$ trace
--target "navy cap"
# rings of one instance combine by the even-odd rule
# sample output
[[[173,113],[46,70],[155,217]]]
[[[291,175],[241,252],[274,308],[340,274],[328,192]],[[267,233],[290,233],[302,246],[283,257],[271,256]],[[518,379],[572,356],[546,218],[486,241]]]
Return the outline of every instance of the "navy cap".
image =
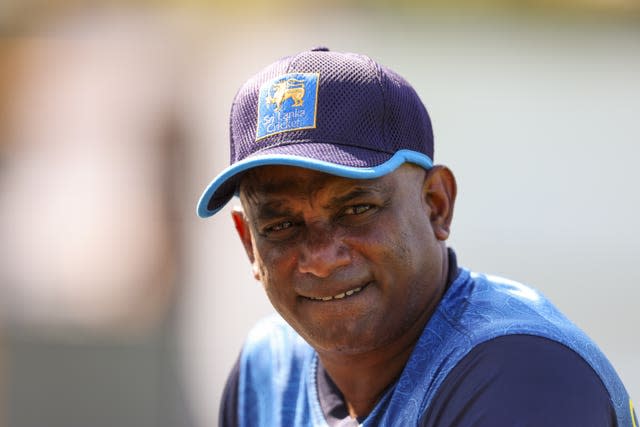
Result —
[[[281,59],[265,68],[246,82],[237,93],[231,108],[230,129],[230,166],[223,170],[209,185],[201,196],[197,210],[199,216],[205,218],[217,213],[236,194],[241,175],[249,169],[265,165],[292,165],[354,179],[378,178],[392,171],[405,162],[413,163],[428,169],[433,165],[433,134],[430,119],[426,109],[415,91],[406,80],[391,70],[360,54],[333,52],[323,46]]]

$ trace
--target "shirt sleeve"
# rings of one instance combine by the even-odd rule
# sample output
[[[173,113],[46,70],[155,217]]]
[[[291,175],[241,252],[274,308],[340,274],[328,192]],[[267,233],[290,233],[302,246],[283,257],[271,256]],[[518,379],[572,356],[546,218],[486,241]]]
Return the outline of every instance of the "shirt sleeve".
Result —
[[[496,338],[474,348],[448,375],[421,421],[422,427],[454,427],[473,426],[477,427],[576,426],[617,426],[616,415],[606,388],[594,370],[575,352],[559,343],[545,338],[529,335],[510,335]]]
[[[222,395],[219,413],[219,427],[234,427],[238,426],[238,396],[239,372],[239,358],[235,363],[229,375]]]

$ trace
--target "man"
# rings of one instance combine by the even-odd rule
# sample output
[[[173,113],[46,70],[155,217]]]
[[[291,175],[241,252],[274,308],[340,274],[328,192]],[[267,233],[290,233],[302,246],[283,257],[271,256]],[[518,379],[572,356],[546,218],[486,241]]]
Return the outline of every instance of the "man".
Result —
[[[332,52],[323,47],[274,62],[248,81],[239,91],[231,109],[231,165],[213,180],[199,201],[198,212],[203,218],[215,214],[237,193],[242,205],[232,216],[254,272],[279,315],[262,322],[251,332],[227,384],[221,408],[221,424],[247,426],[637,426],[631,401],[616,373],[596,345],[536,291],[515,282],[471,272],[458,266],[454,251],[446,247],[456,196],[456,182],[450,169],[433,164],[433,137],[429,115],[416,93],[403,78],[365,56]]]

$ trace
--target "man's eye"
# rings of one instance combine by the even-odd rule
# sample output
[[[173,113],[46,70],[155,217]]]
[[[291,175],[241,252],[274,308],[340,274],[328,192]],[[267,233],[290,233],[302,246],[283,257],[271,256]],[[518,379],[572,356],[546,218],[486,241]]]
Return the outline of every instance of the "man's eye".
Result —
[[[293,226],[293,222],[291,221],[285,221],[266,227],[265,230],[266,233],[270,233],[282,231],[287,229]]]
[[[369,204],[363,204],[359,205],[351,206],[346,209],[345,209],[344,213],[348,215],[358,215],[366,212],[372,208],[373,206]]]

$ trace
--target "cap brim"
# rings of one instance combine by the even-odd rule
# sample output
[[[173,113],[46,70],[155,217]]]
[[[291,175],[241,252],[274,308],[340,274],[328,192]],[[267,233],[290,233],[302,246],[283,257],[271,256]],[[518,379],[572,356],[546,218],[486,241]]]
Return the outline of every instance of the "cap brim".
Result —
[[[432,168],[433,161],[425,154],[410,150],[399,150],[392,155],[357,147],[340,145],[328,143],[297,143],[264,150],[224,169],[208,186],[203,193],[198,203],[197,214],[202,218],[210,217],[223,208],[234,195],[243,173],[252,168],[269,165],[280,165],[295,166],[353,179],[373,179],[383,176],[396,169],[402,164],[407,162],[416,164],[426,169]],[[331,161],[319,160],[318,158],[332,159]]]

